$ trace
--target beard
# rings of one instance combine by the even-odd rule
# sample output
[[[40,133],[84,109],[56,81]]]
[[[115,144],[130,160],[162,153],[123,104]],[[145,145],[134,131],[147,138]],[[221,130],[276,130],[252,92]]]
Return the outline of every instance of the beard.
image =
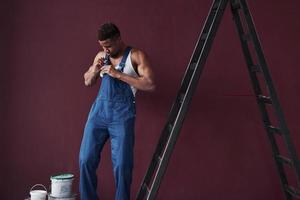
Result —
[[[120,50],[114,52],[112,52],[108,55],[113,58],[117,58],[119,56],[120,52]]]

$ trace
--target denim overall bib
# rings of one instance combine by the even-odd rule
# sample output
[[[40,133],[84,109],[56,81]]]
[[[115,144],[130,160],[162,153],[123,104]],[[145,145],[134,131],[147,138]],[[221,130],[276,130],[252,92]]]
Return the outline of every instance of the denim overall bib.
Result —
[[[130,200],[130,188],[132,180],[133,158],[134,134],[135,112],[135,99],[132,90],[128,84],[106,74],[103,76],[100,89],[96,99],[92,106],[87,120],[81,145],[79,158],[80,170],[80,192],[81,200],[98,200],[97,191],[97,181],[96,170],[100,161],[100,154],[105,143],[109,138],[111,143],[111,151],[113,168],[116,190],[115,200]],[[116,69],[122,72],[125,66],[125,63],[131,48],[127,47],[120,63]],[[108,57],[109,64],[111,64]]]

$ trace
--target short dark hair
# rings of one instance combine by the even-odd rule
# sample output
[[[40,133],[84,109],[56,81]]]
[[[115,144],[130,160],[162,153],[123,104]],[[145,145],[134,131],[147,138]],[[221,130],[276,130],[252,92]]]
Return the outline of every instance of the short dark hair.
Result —
[[[107,23],[102,24],[99,29],[98,32],[98,40],[102,41],[108,39],[114,39],[120,36],[120,32],[118,28],[115,24],[110,22],[105,22]]]

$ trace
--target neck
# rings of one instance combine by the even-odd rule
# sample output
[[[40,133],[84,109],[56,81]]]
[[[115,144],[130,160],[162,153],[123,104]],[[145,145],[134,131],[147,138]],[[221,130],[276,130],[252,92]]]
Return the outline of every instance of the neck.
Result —
[[[127,46],[124,42],[121,42],[119,50],[117,54],[110,57],[114,58],[118,58],[122,56]]]

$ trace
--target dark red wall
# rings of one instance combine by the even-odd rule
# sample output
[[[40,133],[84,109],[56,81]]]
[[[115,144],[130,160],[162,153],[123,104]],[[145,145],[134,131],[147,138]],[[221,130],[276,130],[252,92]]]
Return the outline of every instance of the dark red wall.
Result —
[[[78,192],[78,153],[85,121],[92,102],[98,90],[98,85],[92,88],[85,87],[83,83],[83,74],[90,64],[99,48],[96,39],[96,31],[99,25],[108,20],[118,24],[126,42],[147,52],[151,60],[157,79],[157,91],[153,93],[137,93],[138,110],[136,128],[135,167],[132,193],[134,197],[141,182],[172,103],[199,33],[203,25],[212,0],[129,1],[107,0],[73,1],[31,0],[23,1],[15,0],[1,3],[1,79],[1,153],[0,199],[17,200],[27,197],[31,186],[38,182],[50,186],[49,176],[62,172],[70,172],[76,175],[74,191]],[[231,14],[228,8],[222,22],[198,88],[159,192],[158,199],[257,200],[278,200],[283,199],[277,174],[266,135],[263,129],[258,110],[251,88],[245,64]],[[300,97],[299,92],[300,87],[298,62],[300,49],[299,45],[300,19],[298,0],[275,1],[271,0],[259,1],[250,1],[250,6],[265,53],[292,136],[299,152],[300,139],[299,130]],[[114,199],[114,186],[111,167],[109,144],[104,148],[103,157],[98,174],[100,178],[100,191],[102,199]]]

